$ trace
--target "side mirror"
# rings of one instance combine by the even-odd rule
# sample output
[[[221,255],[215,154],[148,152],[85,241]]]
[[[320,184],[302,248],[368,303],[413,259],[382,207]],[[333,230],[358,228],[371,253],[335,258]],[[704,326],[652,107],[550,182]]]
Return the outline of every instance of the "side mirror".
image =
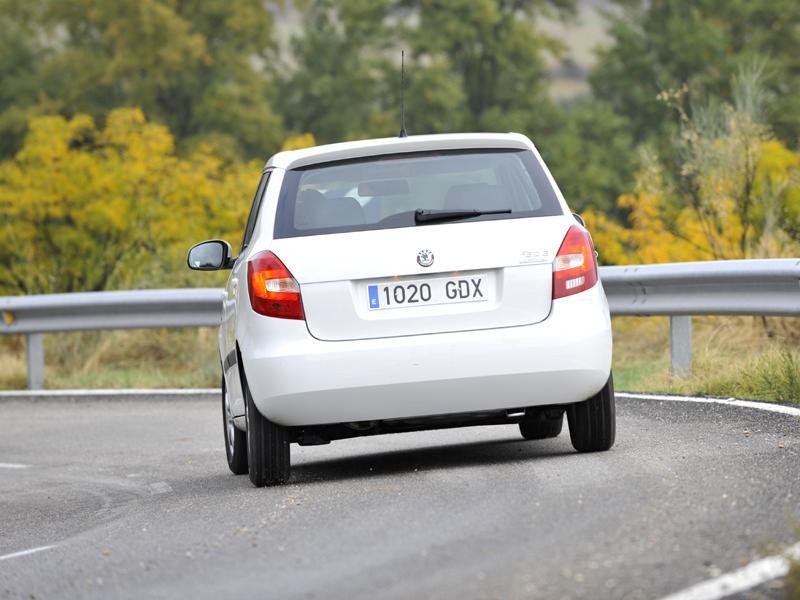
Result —
[[[586,226],[584,219],[577,213],[573,213],[574,218],[581,226],[585,228]]]
[[[226,242],[222,240],[208,240],[195,245],[189,251],[187,258],[187,263],[190,269],[204,271],[210,271],[230,268],[231,264],[231,246]]]

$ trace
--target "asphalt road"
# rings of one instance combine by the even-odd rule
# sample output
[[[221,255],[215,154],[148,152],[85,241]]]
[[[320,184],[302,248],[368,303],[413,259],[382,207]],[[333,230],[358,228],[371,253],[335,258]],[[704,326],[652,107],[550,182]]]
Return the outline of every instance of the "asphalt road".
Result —
[[[566,431],[556,440],[524,442],[513,425],[344,440],[325,446],[292,449],[295,467],[290,486],[255,490],[246,477],[232,476],[225,465],[219,404],[204,401],[137,401],[123,402],[0,402],[0,556],[48,546],[52,548],[0,559],[0,597],[48,598],[237,597],[282,598],[651,598],[677,591],[797,542],[800,519],[800,419],[740,407],[618,399],[618,439],[611,452],[580,456],[571,449]],[[772,583],[744,596],[781,597],[782,591]]]

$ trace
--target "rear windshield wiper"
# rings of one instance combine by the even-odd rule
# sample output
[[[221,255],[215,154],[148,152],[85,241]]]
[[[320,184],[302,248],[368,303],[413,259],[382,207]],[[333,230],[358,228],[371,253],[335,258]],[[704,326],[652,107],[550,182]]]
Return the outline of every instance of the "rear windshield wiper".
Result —
[[[445,210],[437,209],[417,209],[414,214],[416,224],[437,221],[460,219],[468,218],[485,215],[502,214],[510,213],[513,211],[509,208],[507,209],[486,210],[472,209]]]

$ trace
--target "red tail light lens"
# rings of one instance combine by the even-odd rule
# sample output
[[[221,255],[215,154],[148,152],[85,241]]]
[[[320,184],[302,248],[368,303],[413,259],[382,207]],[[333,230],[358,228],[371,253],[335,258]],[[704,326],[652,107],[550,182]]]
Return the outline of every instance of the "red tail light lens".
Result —
[[[597,283],[598,273],[593,244],[589,233],[583,228],[573,225],[568,231],[560,247],[553,264],[553,299],[563,298],[590,289]]]
[[[271,252],[258,253],[248,261],[248,288],[251,305],[254,311],[262,315],[280,318],[304,320],[304,315],[299,285],[292,275],[280,260]]]

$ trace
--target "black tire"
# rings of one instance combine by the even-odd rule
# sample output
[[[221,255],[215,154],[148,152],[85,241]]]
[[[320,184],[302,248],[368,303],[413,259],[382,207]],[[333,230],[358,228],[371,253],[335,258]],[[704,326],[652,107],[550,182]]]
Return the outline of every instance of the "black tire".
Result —
[[[237,475],[241,475],[248,472],[248,465],[246,433],[242,431],[233,425],[233,417],[228,402],[227,390],[224,375],[222,378],[222,412],[224,437],[227,461],[231,472]]]
[[[287,429],[268,420],[256,408],[247,384],[243,383],[243,387],[245,394],[247,422],[247,449],[249,477],[254,486],[258,487],[280,485],[288,482],[290,475],[290,437]]]
[[[587,400],[570,405],[567,410],[568,421],[571,441],[574,448],[580,452],[606,451],[613,446],[615,439],[615,408],[613,379],[610,375],[607,383],[597,394]]]
[[[527,440],[539,440],[557,437],[561,433],[563,424],[563,412],[560,412],[557,417],[547,415],[545,411],[536,411],[529,415],[527,414],[519,423],[519,429],[523,438]]]

